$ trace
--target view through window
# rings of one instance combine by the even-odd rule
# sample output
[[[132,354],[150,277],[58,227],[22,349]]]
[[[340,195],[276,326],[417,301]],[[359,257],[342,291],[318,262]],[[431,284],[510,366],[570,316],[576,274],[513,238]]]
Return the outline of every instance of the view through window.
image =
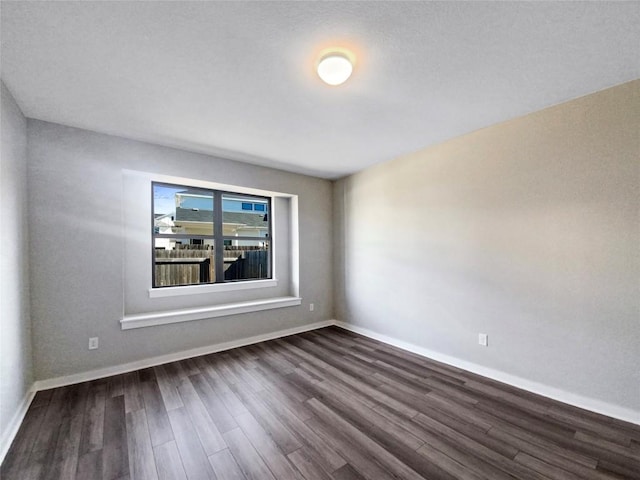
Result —
[[[153,288],[232,282],[272,278],[271,233],[271,198],[181,185],[152,182],[153,246]]]

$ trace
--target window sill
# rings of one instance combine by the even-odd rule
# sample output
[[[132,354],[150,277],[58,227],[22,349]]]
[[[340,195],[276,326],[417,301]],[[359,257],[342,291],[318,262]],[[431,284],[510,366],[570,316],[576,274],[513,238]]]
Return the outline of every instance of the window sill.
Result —
[[[161,312],[156,312],[141,314],[129,315],[125,315],[120,322],[122,330],[189,321],[246,313],[278,308],[300,305],[302,298],[291,296],[244,302],[240,302],[206,307],[189,309],[184,309]]]
[[[154,288],[150,288],[148,291],[150,298],[158,298],[165,297],[222,292],[260,288],[273,287],[278,285],[277,279],[268,279],[266,280],[260,280],[224,283],[201,285]]]

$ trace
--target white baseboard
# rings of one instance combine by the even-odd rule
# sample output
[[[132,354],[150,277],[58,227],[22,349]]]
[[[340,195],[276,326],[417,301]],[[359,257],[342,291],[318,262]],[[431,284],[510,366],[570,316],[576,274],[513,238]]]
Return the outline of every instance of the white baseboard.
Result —
[[[37,381],[33,384],[36,391],[44,390],[98,379],[154,366],[176,361],[231,349],[291,335],[321,328],[335,324],[335,319],[323,321],[245,338],[217,344],[171,353],[137,361],[75,374]]]
[[[0,438],[0,463],[1,465],[24,419],[28,409],[34,397],[36,392],[32,386],[25,394],[18,408],[11,419],[5,430]]]
[[[377,340],[437,361],[481,375],[503,383],[568,404],[631,423],[640,425],[640,412],[635,410],[577,394],[490,368],[486,367],[451,356],[437,352],[361,327],[335,320],[335,325],[358,334]]]

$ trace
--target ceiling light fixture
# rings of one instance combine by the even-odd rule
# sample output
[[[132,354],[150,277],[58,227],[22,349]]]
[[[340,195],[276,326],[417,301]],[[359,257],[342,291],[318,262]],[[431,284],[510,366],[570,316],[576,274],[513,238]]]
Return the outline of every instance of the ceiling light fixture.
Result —
[[[342,49],[331,49],[320,56],[319,62],[317,66],[317,72],[320,78],[326,83],[333,86],[339,85],[345,82],[351,75],[353,71],[353,56],[348,52]]]

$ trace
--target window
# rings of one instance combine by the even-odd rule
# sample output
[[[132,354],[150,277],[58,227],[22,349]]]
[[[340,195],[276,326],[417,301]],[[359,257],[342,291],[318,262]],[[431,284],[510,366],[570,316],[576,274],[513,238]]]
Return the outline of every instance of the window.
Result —
[[[123,207],[122,217],[124,232],[123,271],[123,314],[121,325],[123,330],[197,320],[203,320],[271,309],[300,305],[300,284],[298,195],[248,186],[218,183],[213,181],[123,169]],[[156,252],[163,269],[179,270],[180,274],[167,272],[156,282]],[[200,279],[200,263],[202,258],[209,259],[209,278]],[[193,264],[173,265],[169,258],[192,258]],[[242,210],[242,203],[266,206],[264,211]],[[189,222],[185,215],[205,217],[202,223]],[[192,257],[185,256],[191,250],[197,250]]]
[[[271,227],[269,216],[271,198],[182,185],[152,182],[152,204],[153,226],[152,234],[153,288],[246,281],[272,278]],[[254,213],[253,208],[254,203],[263,208]]]

